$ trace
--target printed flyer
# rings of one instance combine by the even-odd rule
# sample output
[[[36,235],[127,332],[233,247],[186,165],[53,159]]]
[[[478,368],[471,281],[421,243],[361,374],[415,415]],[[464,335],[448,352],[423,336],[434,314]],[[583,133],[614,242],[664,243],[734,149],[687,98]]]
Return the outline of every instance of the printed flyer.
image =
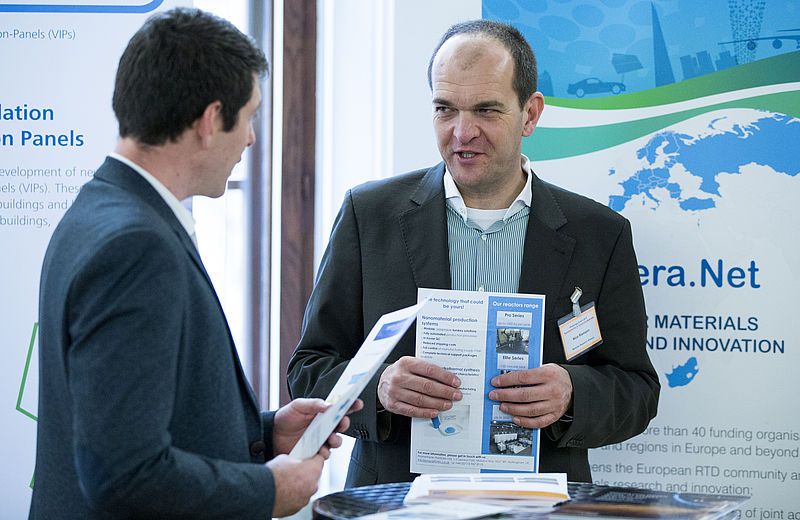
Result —
[[[356,354],[349,362],[326,399],[327,403],[333,405],[324,412],[316,416],[291,451],[290,456],[298,458],[307,458],[315,455],[337,426],[344,415],[356,400],[380,366],[415,319],[421,308],[427,303],[423,300],[414,305],[382,315],[376,323]]]
[[[433,420],[412,419],[411,444],[411,471],[418,473],[466,473],[499,471],[520,472],[537,472],[539,457],[539,431],[514,425],[511,416],[499,411],[499,403],[488,399],[491,378],[505,372],[540,367],[542,360],[542,349],[545,296],[536,295],[426,289],[418,290],[418,301],[429,300],[419,314],[416,332],[416,357],[441,366],[461,378],[463,399]]]

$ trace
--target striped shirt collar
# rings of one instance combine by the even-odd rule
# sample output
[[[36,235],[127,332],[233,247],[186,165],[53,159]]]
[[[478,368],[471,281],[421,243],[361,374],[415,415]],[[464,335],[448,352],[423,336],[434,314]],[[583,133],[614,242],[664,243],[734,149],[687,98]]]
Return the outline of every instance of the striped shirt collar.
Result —
[[[526,184],[511,205],[507,208],[502,216],[498,214],[501,220],[506,221],[525,207],[531,207],[532,193],[531,188],[532,182],[532,178],[529,158],[521,153],[521,167],[526,176]],[[470,220],[470,213],[476,213],[475,209],[467,207],[461,194],[451,174],[445,166],[445,171],[443,180],[446,200],[448,205],[451,207],[466,221]],[[486,210],[490,212],[494,210]]]
[[[125,164],[141,175],[146,180],[147,180],[158,193],[173,212],[180,223],[186,231],[189,237],[193,237],[195,232],[195,222],[192,213],[157,179],[143,168],[129,159],[115,152],[110,152],[108,156]]]

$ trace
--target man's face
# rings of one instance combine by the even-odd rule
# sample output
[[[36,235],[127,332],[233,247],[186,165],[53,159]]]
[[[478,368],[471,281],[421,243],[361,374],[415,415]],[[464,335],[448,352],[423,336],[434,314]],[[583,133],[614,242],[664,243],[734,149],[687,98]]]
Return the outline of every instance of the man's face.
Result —
[[[511,195],[512,200],[519,193],[525,178],[521,168],[521,138],[532,133],[541,110],[541,95],[536,92],[521,110],[512,82],[514,64],[511,55],[500,42],[489,38],[469,34],[454,36],[444,43],[434,59],[432,73],[433,120],[439,151],[468,206],[486,209],[505,207],[508,192],[516,191]]]
[[[207,176],[205,191],[205,195],[212,197],[219,197],[224,193],[228,179],[233,168],[241,159],[244,149],[255,143],[255,135],[252,123],[253,118],[261,102],[261,93],[257,81],[254,81],[252,94],[248,102],[239,110],[236,124],[228,133],[223,130],[222,117],[220,113],[215,124],[216,128],[213,147],[210,151],[209,163],[210,169]]]

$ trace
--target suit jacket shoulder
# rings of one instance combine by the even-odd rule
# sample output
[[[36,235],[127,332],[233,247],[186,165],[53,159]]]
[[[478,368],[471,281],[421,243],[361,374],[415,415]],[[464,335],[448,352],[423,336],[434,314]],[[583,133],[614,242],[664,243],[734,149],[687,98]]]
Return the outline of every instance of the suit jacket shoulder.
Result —
[[[429,201],[439,193],[443,193],[442,177],[444,172],[444,163],[435,166],[410,172],[379,180],[368,181],[353,188],[348,193],[355,206],[378,210],[382,213],[393,210],[398,210],[402,211],[412,209]]]

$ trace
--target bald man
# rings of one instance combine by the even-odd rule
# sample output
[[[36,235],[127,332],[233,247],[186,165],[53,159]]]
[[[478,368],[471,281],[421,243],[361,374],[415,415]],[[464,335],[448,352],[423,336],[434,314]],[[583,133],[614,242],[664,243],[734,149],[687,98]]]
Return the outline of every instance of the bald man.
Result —
[[[545,294],[546,304],[542,367],[493,375],[488,395],[520,427],[541,429],[539,471],[567,473],[570,481],[591,481],[587,449],[624,441],[643,431],[656,413],[660,385],[646,350],[645,310],[629,221],[603,205],[539,180],[521,150],[522,138],[532,135],[544,107],[543,95],[536,90],[536,57],[523,36],[513,27],[493,21],[479,20],[454,25],[445,33],[430,59],[428,77],[432,95],[433,125],[443,162],[433,167],[358,186],[348,192],[333,229],[306,312],[302,337],[289,365],[289,383],[293,396],[325,397],[380,315],[416,302],[418,288]],[[410,418],[433,418],[463,398],[457,375],[414,356],[414,333],[407,333],[363,393],[364,409],[352,416],[348,434],[357,438],[347,477],[347,487],[410,480]],[[573,311],[570,297],[576,286],[581,286],[585,303],[594,300],[603,343],[587,353],[567,361],[557,326],[558,319]]]

